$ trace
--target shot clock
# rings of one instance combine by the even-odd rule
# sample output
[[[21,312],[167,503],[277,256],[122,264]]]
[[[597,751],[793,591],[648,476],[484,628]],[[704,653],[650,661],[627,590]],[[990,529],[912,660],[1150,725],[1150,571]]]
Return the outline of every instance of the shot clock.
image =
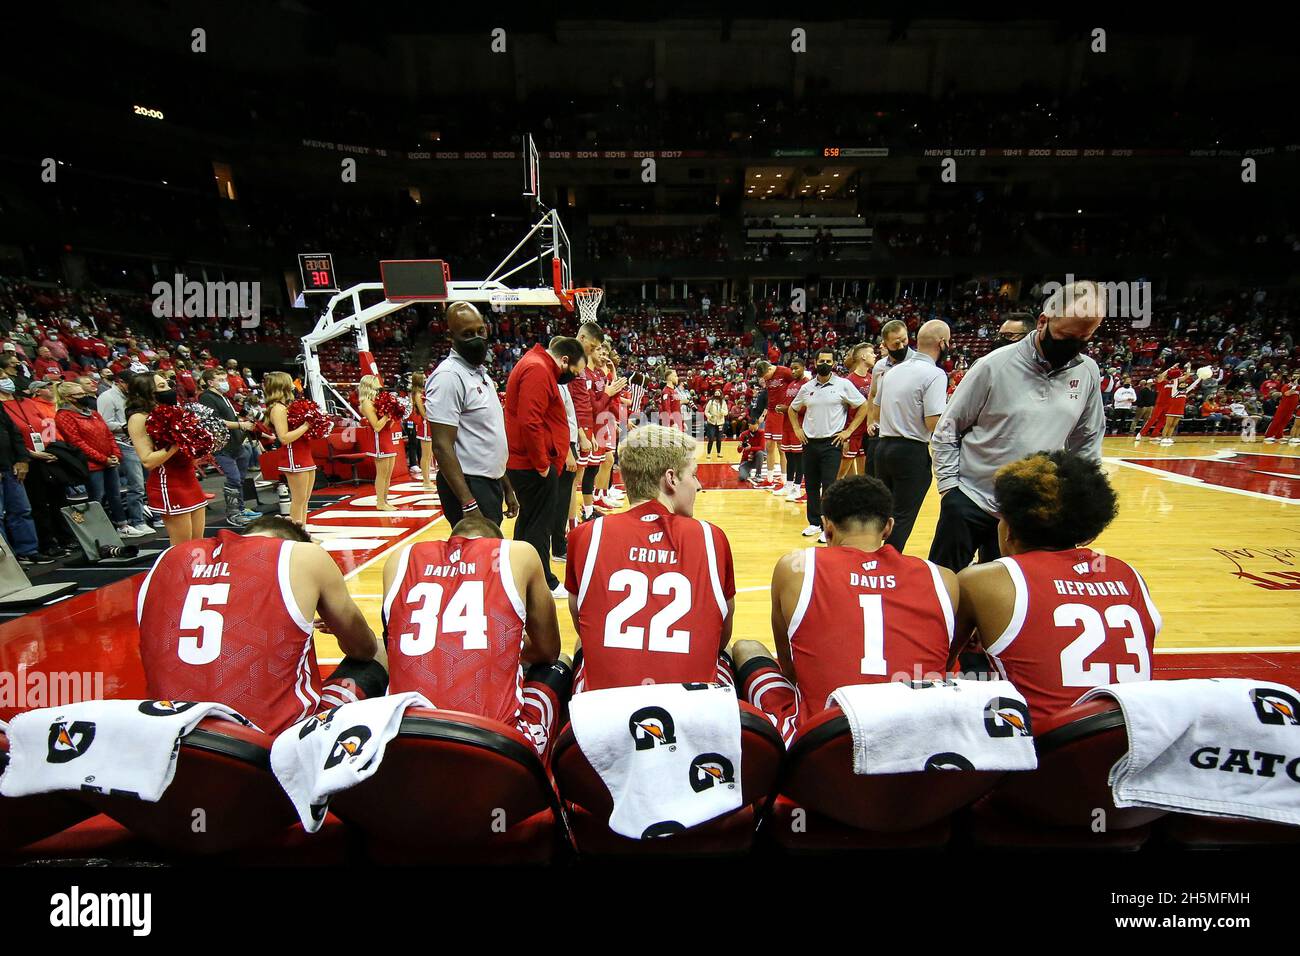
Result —
[[[332,254],[298,254],[302,283],[303,293],[335,293],[339,291],[335,276]]]

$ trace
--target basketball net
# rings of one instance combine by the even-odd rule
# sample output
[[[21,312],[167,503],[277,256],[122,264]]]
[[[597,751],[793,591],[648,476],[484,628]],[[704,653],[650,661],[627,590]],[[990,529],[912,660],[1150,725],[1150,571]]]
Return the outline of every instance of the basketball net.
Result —
[[[597,288],[576,288],[571,290],[570,295],[576,306],[581,322],[595,322],[604,294],[603,289]]]

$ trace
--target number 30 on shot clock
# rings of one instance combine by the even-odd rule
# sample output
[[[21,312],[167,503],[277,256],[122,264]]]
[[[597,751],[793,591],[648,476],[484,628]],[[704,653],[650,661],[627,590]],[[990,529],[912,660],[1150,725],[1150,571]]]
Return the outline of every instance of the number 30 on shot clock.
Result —
[[[335,277],[332,254],[326,253],[302,254],[298,256],[302,281],[302,288],[305,293],[317,293],[322,292],[335,293],[339,291]]]

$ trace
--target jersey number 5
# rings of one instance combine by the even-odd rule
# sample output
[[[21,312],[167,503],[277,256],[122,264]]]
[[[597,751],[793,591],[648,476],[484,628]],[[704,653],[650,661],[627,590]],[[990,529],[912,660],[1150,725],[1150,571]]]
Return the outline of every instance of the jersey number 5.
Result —
[[[224,619],[221,612],[205,605],[224,606],[228,601],[230,586],[227,582],[221,584],[191,585],[186,593],[180,616],[179,631],[199,631],[198,636],[182,636],[178,639],[177,652],[180,659],[185,663],[193,665],[206,665],[216,660],[220,653],[224,624]]]

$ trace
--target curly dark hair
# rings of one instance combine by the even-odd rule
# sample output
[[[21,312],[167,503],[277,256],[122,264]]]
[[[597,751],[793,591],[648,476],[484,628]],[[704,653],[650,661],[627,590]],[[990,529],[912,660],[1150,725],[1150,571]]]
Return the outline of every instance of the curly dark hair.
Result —
[[[1118,499],[1098,461],[1067,451],[1041,451],[1004,466],[997,471],[994,481],[994,493],[1001,514],[1017,541],[1033,549],[1062,550],[1077,547],[1096,538],[1118,515]]]
[[[855,524],[864,528],[874,526],[881,530],[893,513],[893,500],[891,492],[879,479],[864,475],[854,475],[837,480],[828,487],[822,498],[822,513],[838,527],[846,529]]]

